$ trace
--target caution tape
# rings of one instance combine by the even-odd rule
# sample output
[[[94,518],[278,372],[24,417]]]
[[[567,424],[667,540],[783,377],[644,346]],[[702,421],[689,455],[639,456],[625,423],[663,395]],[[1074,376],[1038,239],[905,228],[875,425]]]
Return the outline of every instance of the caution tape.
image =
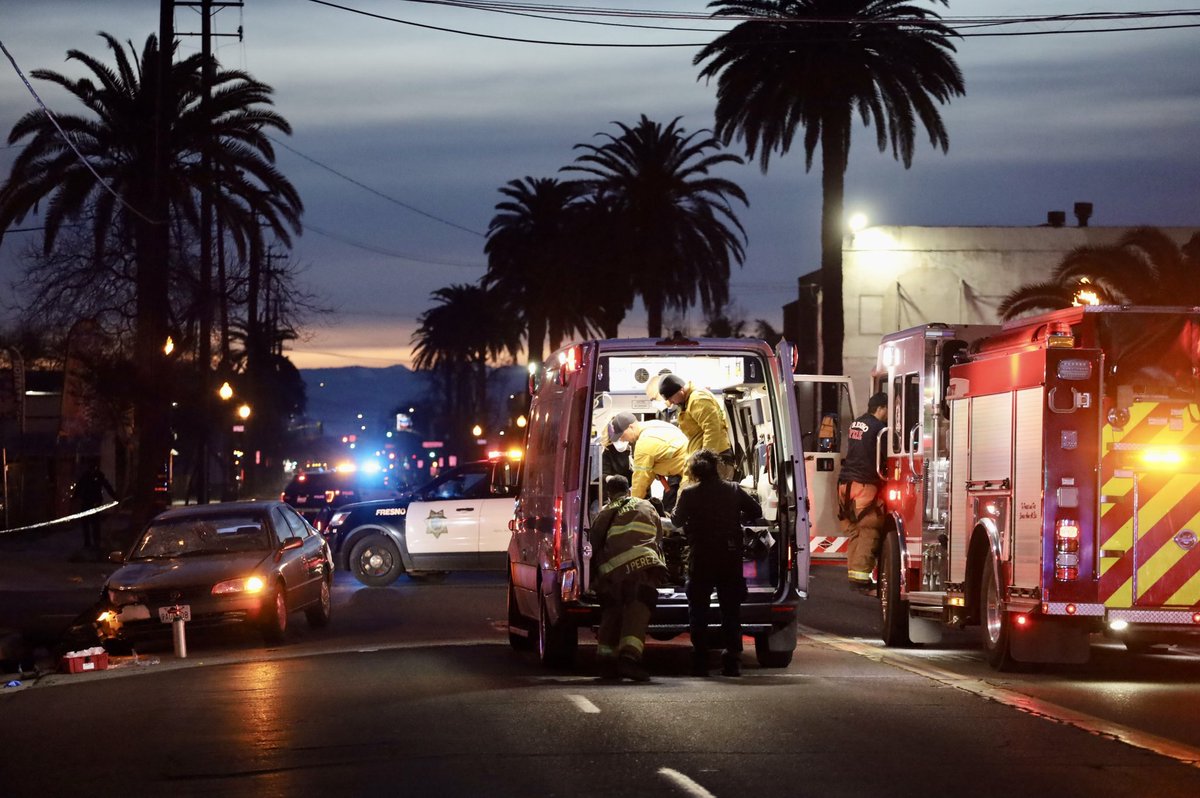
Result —
[[[74,521],[112,509],[120,504],[117,500],[103,505],[80,512],[43,522],[26,526],[9,529],[0,530],[0,535],[17,532],[27,531],[41,528],[45,528]]]

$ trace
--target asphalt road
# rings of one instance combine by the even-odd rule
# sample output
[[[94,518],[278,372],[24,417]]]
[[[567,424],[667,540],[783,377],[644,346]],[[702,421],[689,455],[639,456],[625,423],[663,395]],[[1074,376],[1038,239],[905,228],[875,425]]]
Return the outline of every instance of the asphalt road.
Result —
[[[287,644],[268,650],[254,634],[189,635],[189,659],[176,660],[168,642],[139,650],[140,662],[102,673],[46,676],[30,687],[0,692],[0,791],[6,796],[78,794],[266,795],[629,796],[913,796],[1034,794],[1195,796],[1200,793],[1200,743],[1195,726],[1200,658],[1188,651],[1138,658],[1100,645],[1090,665],[1010,675],[989,671],[971,633],[952,633],[940,648],[887,651],[871,637],[872,600],[845,591],[838,568],[814,572],[814,595],[801,612],[807,630],[788,670],[759,670],[747,651],[743,679],[689,677],[687,640],[649,645],[650,684],[604,683],[591,676],[592,647],[584,645],[577,669],[553,673],[508,647],[503,626],[504,590],[502,576],[454,574],[438,584],[402,580],[388,589],[366,589],[339,573],[332,627],[310,631],[297,614]]]

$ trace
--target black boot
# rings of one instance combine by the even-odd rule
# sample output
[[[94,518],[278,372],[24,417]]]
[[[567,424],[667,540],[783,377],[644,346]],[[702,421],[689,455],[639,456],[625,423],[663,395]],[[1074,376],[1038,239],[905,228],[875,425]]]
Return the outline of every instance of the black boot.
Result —
[[[692,655],[691,671],[691,675],[701,677],[709,677],[707,652],[702,652],[694,651]]]
[[[722,675],[728,677],[741,677],[741,667],[740,656],[736,654],[732,654],[726,653],[722,659]]]
[[[617,666],[620,676],[624,677],[636,682],[646,682],[650,680],[649,672],[643,667],[641,663],[631,657],[621,656],[618,660]]]

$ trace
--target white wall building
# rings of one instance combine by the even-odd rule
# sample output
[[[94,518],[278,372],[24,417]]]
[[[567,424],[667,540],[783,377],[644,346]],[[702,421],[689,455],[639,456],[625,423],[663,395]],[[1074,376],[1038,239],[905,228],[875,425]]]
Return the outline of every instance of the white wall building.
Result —
[[[856,394],[864,400],[869,394],[869,375],[875,363],[877,346],[883,334],[930,322],[998,324],[997,307],[1003,298],[1022,284],[1047,280],[1066,254],[1079,247],[1115,244],[1131,227],[1087,227],[1085,217],[1079,226],[997,227],[933,227],[869,226],[845,237],[843,247],[845,335],[844,346],[844,371],[854,379]],[[1181,245],[1197,232],[1197,228],[1161,228]]]

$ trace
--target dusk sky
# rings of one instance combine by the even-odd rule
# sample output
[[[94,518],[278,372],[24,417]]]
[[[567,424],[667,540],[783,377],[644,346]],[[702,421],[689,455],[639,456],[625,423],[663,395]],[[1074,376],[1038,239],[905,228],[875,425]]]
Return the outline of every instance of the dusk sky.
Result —
[[[340,0],[339,5],[406,21],[468,32],[558,42],[688,45],[649,47],[586,47],[501,41],[427,29],[357,14],[311,0],[246,0],[245,7],[221,10],[213,28],[222,34],[244,28],[244,39],[219,38],[216,52],[223,65],[244,69],[275,88],[276,108],[295,128],[278,151],[278,164],[303,195],[305,232],[293,249],[305,286],[334,311],[311,322],[289,354],[300,368],[407,363],[411,335],[433,289],[476,280],[484,274],[483,238],[504,182],[525,176],[553,176],[576,156],[571,147],[643,114],[664,123],[679,115],[687,131],[711,127],[715,87],[698,81],[691,58],[728,23],[708,23],[703,0],[558,0],[555,6],[686,12],[688,19],[569,15],[558,21],[402,0]],[[1082,0],[952,0],[948,8],[929,3],[963,31],[1059,34],[962,38],[956,44],[968,94],[942,110],[951,141],[948,155],[933,149],[921,134],[911,170],[875,149],[874,131],[856,126],[846,186],[847,210],[865,211],[872,223],[908,225],[1033,225],[1083,199],[1096,204],[1092,225],[1200,226],[1200,28],[1090,34],[1082,29],[1200,23],[1200,7],[1192,16],[1123,22],[1041,22],[990,28],[966,28],[970,17],[1165,10],[1169,4],[1123,0],[1101,6]],[[731,276],[734,316],[782,325],[781,305],[795,298],[797,277],[818,268],[821,174],[805,172],[801,147],[773,160],[765,176],[755,162],[721,172],[745,187],[751,204],[739,213],[749,237],[745,266]],[[158,27],[159,0],[0,0],[0,38],[24,73],[43,67],[81,77],[84,68],[63,60],[73,47],[112,63],[98,30],[141,45]],[[16,257],[35,233],[8,234],[0,248],[0,325],[13,320],[19,299],[9,287],[20,268]],[[6,59],[0,62],[0,134],[36,103]],[[80,114],[82,107],[41,80],[32,83],[53,110]],[[177,9],[176,31],[200,31],[197,11]],[[409,210],[319,167],[299,153],[427,215]],[[645,335],[640,305],[627,318],[622,334]],[[0,149],[0,174],[6,176],[17,149]],[[583,20],[659,27],[655,30],[583,24]],[[199,49],[198,37],[181,37],[184,53]],[[702,326],[697,308],[689,323]]]

